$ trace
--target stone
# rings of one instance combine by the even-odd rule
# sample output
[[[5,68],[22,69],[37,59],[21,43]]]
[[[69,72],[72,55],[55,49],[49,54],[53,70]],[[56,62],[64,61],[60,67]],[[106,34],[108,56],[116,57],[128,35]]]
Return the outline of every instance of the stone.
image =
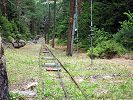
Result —
[[[36,92],[27,90],[23,91],[15,90],[17,91],[12,91],[10,92],[14,93],[25,96],[26,97],[35,97],[36,96]]]
[[[47,67],[59,67],[59,64],[57,63],[45,63],[44,66]]]
[[[27,89],[31,89],[35,88],[38,84],[38,82],[31,82],[27,84],[24,89],[27,90]]]

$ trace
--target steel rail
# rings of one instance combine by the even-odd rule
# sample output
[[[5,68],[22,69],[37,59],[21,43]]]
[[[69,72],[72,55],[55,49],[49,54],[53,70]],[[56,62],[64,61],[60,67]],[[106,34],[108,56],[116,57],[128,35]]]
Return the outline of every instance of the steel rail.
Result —
[[[41,43],[41,47],[39,51],[39,59],[38,57],[39,65],[39,78],[41,81],[42,87],[42,100],[44,100],[45,99],[44,94],[45,90],[44,89],[44,81],[42,80],[41,79],[41,74],[42,76],[41,71],[41,54],[42,50],[43,46],[42,48],[43,45]]]
[[[45,43],[45,46],[47,49],[51,54],[59,63],[61,66],[66,72],[70,77],[71,79],[77,87],[84,97],[85,98],[87,99],[85,100],[89,100],[88,99],[86,95],[80,87],[73,77],[70,73],[64,66],[60,61],[52,52]]]
[[[61,77],[60,71],[57,71],[58,77],[59,75],[60,83],[60,84],[64,92],[65,98],[67,100],[69,100],[68,92],[65,88],[65,86]]]
[[[63,98],[64,100],[69,100],[69,96],[68,96],[68,93],[67,90],[65,89],[65,86],[63,82],[62,77],[61,77],[61,74],[59,70],[57,71],[57,75],[58,75],[60,82],[60,85],[64,93],[65,98]],[[39,68],[40,68],[40,73],[41,73],[41,68],[40,67],[41,67],[41,60],[40,59],[41,59],[41,53],[42,53],[42,51],[44,49],[43,44],[41,44],[41,48],[39,53]],[[44,82],[42,81],[42,100],[44,100]],[[41,74],[38,75],[41,76]],[[49,51],[50,52],[50,51]],[[51,53],[50,53],[51,54]],[[56,60],[56,59],[55,59]]]
[[[64,93],[65,97],[64,99],[67,100],[69,100],[68,92],[65,88],[65,86],[62,79],[60,71],[58,69],[57,74],[60,80],[60,85]],[[49,47],[46,48],[55,59],[56,61],[56,59],[52,54],[50,50],[50,49],[47,48]]]

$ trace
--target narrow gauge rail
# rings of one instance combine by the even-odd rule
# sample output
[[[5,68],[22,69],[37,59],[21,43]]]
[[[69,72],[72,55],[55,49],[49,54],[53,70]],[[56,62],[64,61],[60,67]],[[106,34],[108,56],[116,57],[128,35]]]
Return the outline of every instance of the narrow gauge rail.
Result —
[[[64,93],[65,98],[64,96],[63,100],[69,100],[69,94],[64,82],[63,83],[62,75],[64,73],[60,71],[63,70],[69,75],[69,76],[72,81],[76,86],[77,88],[82,94],[86,100],[88,100],[87,96],[84,92],[80,87],[71,74],[59,60],[53,53],[46,44],[42,44],[39,55],[39,66],[41,67],[45,67],[43,68],[47,71],[53,71],[57,73],[58,74],[56,74],[59,79],[60,85],[60,86],[62,89]],[[43,59],[45,60],[45,64],[43,61],[40,60]],[[49,63],[49,62],[46,61],[50,61],[48,60],[53,61]],[[45,89],[44,90],[42,89],[44,93]],[[44,87],[43,85],[42,87]]]

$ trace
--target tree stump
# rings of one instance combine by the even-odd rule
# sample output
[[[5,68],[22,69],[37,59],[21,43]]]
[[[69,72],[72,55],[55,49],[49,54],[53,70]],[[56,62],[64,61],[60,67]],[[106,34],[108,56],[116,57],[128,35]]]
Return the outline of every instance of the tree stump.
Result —
[[[0,38],[0,100],[9,100],[9,96],[8,85],[8,79],[6,69],[6,62],[4,56],[4,50],[2,46],[1,37]]]

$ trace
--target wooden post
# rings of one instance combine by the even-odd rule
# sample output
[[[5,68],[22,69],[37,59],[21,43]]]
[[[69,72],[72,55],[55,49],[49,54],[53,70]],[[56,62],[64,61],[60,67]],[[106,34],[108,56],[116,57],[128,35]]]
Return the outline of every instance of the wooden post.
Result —
[[[49,33],[51,21],[51,16],[50,12],[51,14],[50,6],[50,2],[48,0],[48,19],[49,17],[48,22],[48,26],[47,30],[48,28],[47,35],[47,44],[49,44]]]
[[[9,96],[8,85],[8,81],[6,69],[6,62],[4,58],[4,51],[2,46],[1,37],[0,35],[0,100],[9,100]]]
[[[55,45],[55,27],[56,15],[56,0],[54,0],[54,26],[53,31],[54,29],[53,33],[52,44],[53,49]]]
[[[74,0],[70,0],[70,18],[69,22],[70,26],[68,34],[67,45],[67,56],[72,56],[72,49],[71,46],[72,48],[71,44],[72,38],[73,24],[74,12]]]

